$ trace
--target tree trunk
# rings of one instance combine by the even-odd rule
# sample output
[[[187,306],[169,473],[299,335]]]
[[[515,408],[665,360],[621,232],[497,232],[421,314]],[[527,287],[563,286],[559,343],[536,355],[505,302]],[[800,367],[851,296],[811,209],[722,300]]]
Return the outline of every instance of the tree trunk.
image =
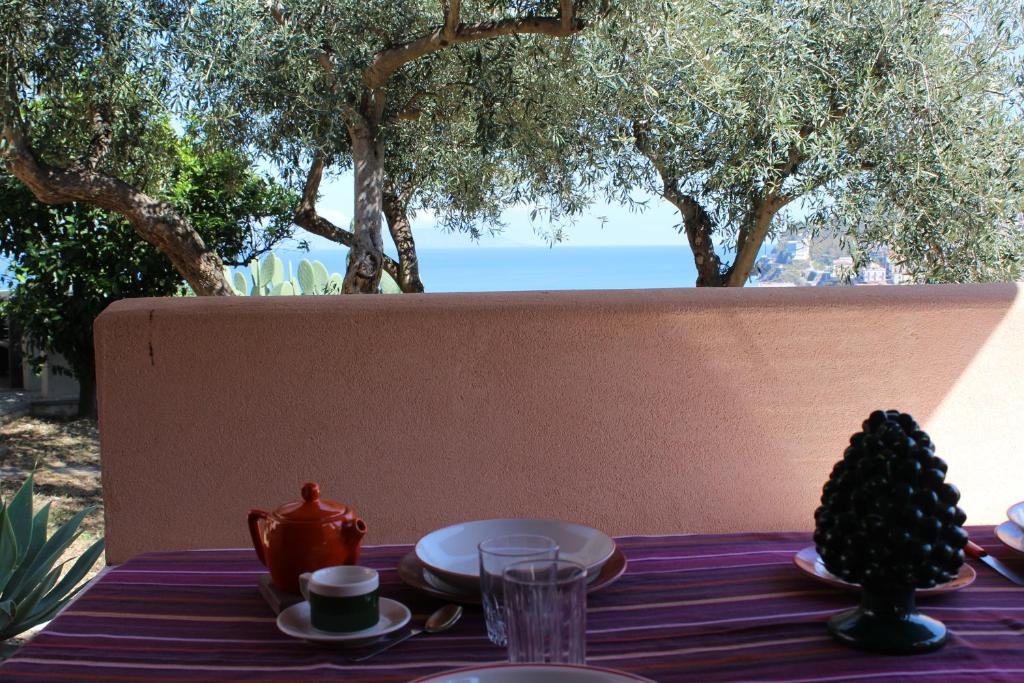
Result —
[[[15,389],[20,389],[24,388],[24,378],[22,348],[21,324],[12,316],[7,316],[8,328],[8,349],[9,383],[10,388]]]
[[[679,210],[683,223],[683,228],[692,252],[697,272],[696,286],[703,287],[725,286],[725,277],[720,259],[715,250],[713,238],[715,225],[712,217],[695,197],[680,191],[679,179],[664,162],[650,139],[645,125],[634,122],[632,126],[636,148],[650,161],[662,181],[662,196]]]
[[[316,208],[320,185],[325,167],[324,155],[317,151],[314,155],[301,198],[293,219],[297,225],[312,233],[350,248],[354,242],[354,234],[337,226],[319,214]],[[384,253],[383,258],[383,270],[398,282],[399,277],[399,264],[394,260]]]
[[[360,125],[350,127],[355,180],[355,207],[353,243],[350,247],[346,274],[343,287],[344,293],[376,293],[379,289],[383,256],[381,225],[383,176],[383,147],[376,138],[375,126]]]
[[[732,287],[743,287],[748,280],[758,253],[769,232],[773,218],[786,202],[778,200],[773,194],[763,198],[756,196],[752,198],[751,205],[752,219],[749,226],[745,226],[740,231],[737,241],[737,255],[735,261],[730,269],[724,285]]]
[[[408,216],[408,202],[398,193],[389,188],[383,192],[383,211],[388,224],[389,230],[399,255],[399,268],[397,282],[403,293],[419,293],[424,291],[424,287],[420,278],[416,249],[411,226]]]
[[[666,188],[663,195],[680,211],[686,236],[693,255],[697,273],[696,287],[716,287],[725,285],[720,258],[715,251],[712,238],[714,227],[711,217],[701,205],[691,197]]]
[[[98,413],[97,408],[96,383],[94,372],[92,373],[86,372],[77,377],[79,385],[78,411],[77,416],[80,418],[96,418]]]

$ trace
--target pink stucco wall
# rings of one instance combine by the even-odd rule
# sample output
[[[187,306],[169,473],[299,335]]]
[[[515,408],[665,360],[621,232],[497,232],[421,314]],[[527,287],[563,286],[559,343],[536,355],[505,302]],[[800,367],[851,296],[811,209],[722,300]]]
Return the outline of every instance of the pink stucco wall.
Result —
[[[873,409],[895,407],[914,413],[934,437],[973,523],[1000,521],[1007,505],[1024,498],[1024,362],[1024,310],[1018,285],[827,289],[670,290],[410,296],[131,300],[112,305],[96,322],[104,490],[109,560],[117,563],[142,550],[247,545],[246,510],[296,499],[303,481],[318,480],[325,496],[355,505],[370,526],[367,543],[411,542],[429,529],[468,518],[515,516],[557,517],[585,522],[617,534],[810,528],[821,485],[861,420]]]

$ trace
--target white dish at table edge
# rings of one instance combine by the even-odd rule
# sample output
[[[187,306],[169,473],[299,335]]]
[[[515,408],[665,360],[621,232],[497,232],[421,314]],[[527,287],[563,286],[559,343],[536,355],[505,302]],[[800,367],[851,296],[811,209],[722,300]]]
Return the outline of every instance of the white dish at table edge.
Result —
[[[589,575],[594,575],[615,551],[615,543],[608,535],[595,529],[579,524],[554,520],[526,519],[495,519],[464,522],[433,531],[420,539],[415,546],[416,556],[435,574],[446,580],[471,585],[479,582],[479,565],[478,544],[486,539],[515,534],[530,534],[550,537],[559,545],[559,558],[577,562],[585,566]]]
[[[828,571],[816,550],[816,546],[809,546],[800,550],[793,558],[794,564],[801,570],[813,578],[845,590],[862,590],[860,585],[845,581]],[[914,592],[920,596],[925,596],[949,592],[965,588],[973,583],[977,576],[976,570],[965,562],[961,567],[957,577],[948,582],[925,589],[918,589]]]
[[[1010,507],[1007,512],[1009,520],[1015,523],[1020,527],[1024,527],[1024,502],[1020,502]]]
[[[313,627],[310,621],[310,606],[308,601],[302,601],[283,610],[277,617],[277,627],[287,635],[312,642],[354,646],[365,644],[404,627],[411,619],[411,612],[404,604],[382,596],[379,600],[380,608],[380,619],[376,625],[368,629],[358,631],[339,633],[323,631]]]
[[[996,527],[995,532],[998,539],[1010,548],[1020,552],[1024,552],[1024,529],[1020,526],[1012,521],[1007,521]]]
[[[615,670],[588,666],[549,664],[493,664],[434,674],[416,679],[411,683],[655,683],[650,679]]]

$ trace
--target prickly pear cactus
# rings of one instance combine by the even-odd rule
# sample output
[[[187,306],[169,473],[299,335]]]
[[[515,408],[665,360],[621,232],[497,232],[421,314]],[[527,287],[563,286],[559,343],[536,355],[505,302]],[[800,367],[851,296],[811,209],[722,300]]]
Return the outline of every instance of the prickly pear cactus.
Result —
[[[276,296],[342,294],[343,276],[337,273],[330,274],[324,264],[319,261],[303,259],[299,264],[296,277],[292,277],[292,266],[290,262],[285,267],[285,262],[273,254],[269,254],[261,261],[254,260],[248,265],[252,280],[251,285],[241,269],[237,270],[229,277],[236,294],[255,296]]]

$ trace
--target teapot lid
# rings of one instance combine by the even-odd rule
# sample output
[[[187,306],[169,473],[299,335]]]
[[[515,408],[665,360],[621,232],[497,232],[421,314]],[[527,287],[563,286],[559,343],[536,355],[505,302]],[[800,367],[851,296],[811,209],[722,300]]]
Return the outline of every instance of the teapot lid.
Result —
[[[351,509],[346,505],[333,501],[321,499],[318,483],[308,482],[301,489],[302,501],[287,503],[277,508],[273,514],[284,521],[307,522],[319,522],[328,521],[352,513]]]

